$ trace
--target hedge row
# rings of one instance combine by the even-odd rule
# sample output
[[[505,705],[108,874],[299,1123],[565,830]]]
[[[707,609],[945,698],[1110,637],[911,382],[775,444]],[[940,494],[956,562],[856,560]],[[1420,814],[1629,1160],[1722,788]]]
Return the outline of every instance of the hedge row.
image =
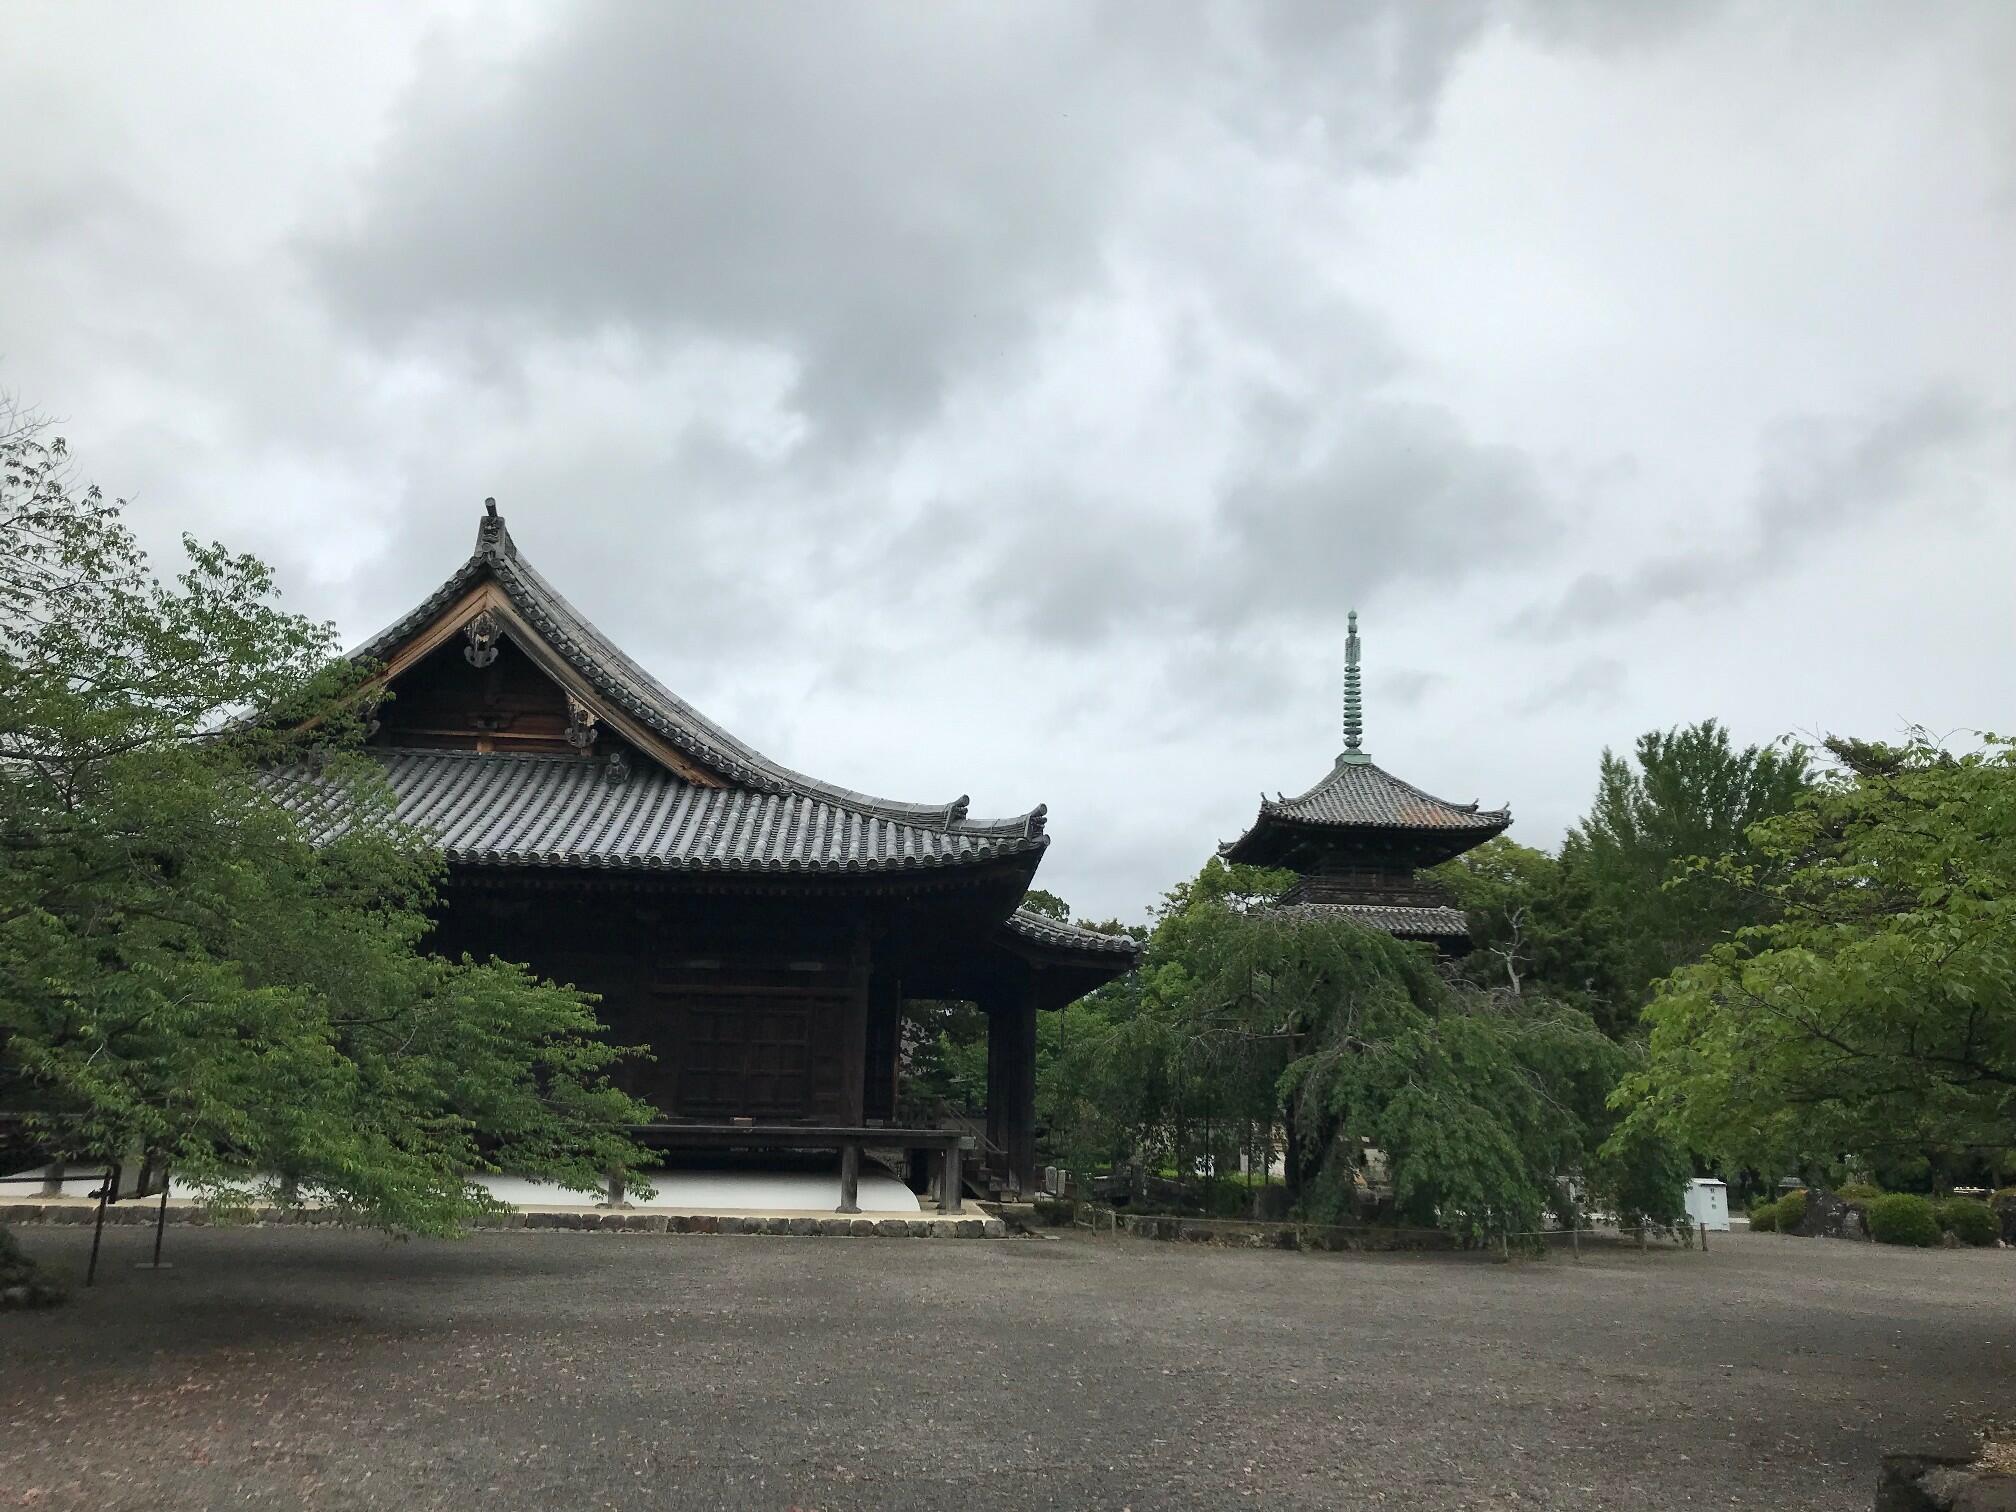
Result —
[[[1971,1198],[1951,1198],[1935,1203],[1924,1197],[1911,1194],[1887,1194],[1862,1183],[1842,1188],[1838,1194],[1864,1210],[1869,1234],[1876,1242],[1918,1247],[1935,1247],[1949,1230],[1962,1245],[1983,1246],[1994,1244],[2000,1235],[2000,1219],[1987,1203]],[[1749,1211],[1749,1223],[1753,1232],[1790,1232],[1804,1220],[1808,1193],[1802,1189],[1788,1193],[1774,1202],[1758,1202]]]

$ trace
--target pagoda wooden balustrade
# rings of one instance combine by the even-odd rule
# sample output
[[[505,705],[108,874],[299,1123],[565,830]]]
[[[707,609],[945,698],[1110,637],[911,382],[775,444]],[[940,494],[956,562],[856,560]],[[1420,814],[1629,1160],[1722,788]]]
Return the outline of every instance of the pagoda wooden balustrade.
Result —
[[[841,1200],[836,1213],[859,1213],[858,1188],[862,1151],[868,1147],[925,1151],[934,1157],[938,1168],[940,1212],[952,1214],[962,1213],[963,1155],[976,1146],[973,1136],[957,1129],[738,1123],[671,1123],[634,1124],[629,1131],[643,1142],[662,1148],[838,1150],[841,1158]],[[609,1192],[611,1206],[621,1204],[623,1183],[620,1173],[612,1173]]]

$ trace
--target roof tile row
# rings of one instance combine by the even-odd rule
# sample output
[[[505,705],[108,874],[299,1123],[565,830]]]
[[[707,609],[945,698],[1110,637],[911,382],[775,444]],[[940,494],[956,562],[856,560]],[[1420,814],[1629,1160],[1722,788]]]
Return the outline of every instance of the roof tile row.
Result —
[[[639,763],[621,783],[610,780],[602,764],[571,755],[395,750],[374,752],[396,796],[395,818],[428,834],[455,864],[739,872],[890,871],[968,864],[1043,849],[1042,835],[986,833],[903,822],[799,793],[767,793],[695,786],[652,764]],[[297,769],[274,777],[286,800],[309,812],[317,799],[317,778]]]
[[[1478,804],[1458,805],[1430,794],[1394,776],[1368,760],[1340,758],[1329,773],[1305,793],[1292,798],[1262,799],[1262,813],[1282,819],[1339,825],[1498,832],[1510,824],[1509,810],[1481,811]]]
[[[1419,939],[1465,938],[1468,934],[1468,922],[1465,912],[1454,908],[1367,904],[1299,903],[1281,906],[1278,913],[1293,918],[1340,918],[1365,928],[1402,938]]]

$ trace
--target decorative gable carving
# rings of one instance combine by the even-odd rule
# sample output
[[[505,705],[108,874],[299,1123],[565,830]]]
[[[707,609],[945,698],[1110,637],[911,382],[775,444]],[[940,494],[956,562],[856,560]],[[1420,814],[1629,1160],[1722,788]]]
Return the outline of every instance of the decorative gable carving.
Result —
[[[577,750],[586,751],[599,737],[598,718],[595,710],[570,692],[567,696],[568,723],[565,733],[566,742]]]
[[[494,614],[487,608],[475,614],[462,629],[468,643],[462,653],[471,666],[480,669],[492,665],[498,657],[498,643],[503,630]]]

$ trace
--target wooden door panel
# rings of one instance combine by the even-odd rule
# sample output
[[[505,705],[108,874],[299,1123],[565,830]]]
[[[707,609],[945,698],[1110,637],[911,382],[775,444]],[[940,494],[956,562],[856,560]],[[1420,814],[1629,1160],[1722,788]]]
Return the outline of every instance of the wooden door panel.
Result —
[[[806,1003],[768,1003],[743,999],[717,1002],[689,1000],[682,1005],[678,1113],[686,1117],[750,1117],[765,1121],[802,1119],[811,1113],[810,1085],[812,1010]]]

